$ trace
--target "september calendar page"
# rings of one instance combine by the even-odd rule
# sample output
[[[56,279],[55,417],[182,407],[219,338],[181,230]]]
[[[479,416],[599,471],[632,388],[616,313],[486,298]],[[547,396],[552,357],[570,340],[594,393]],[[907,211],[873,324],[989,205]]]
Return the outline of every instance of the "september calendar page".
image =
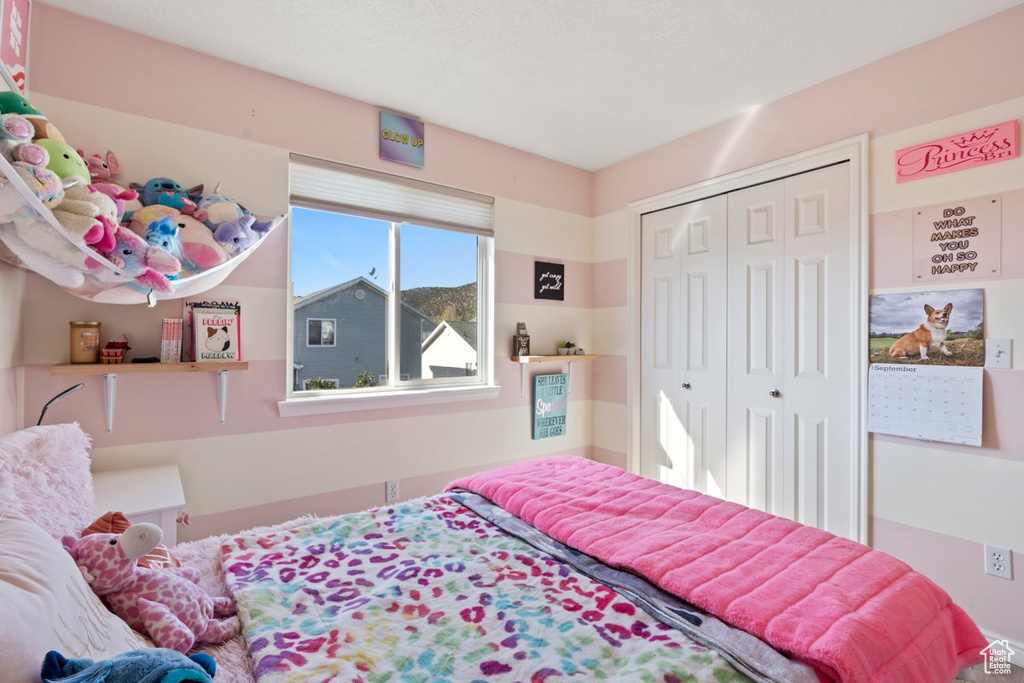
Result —
[[[919,439],[980,446],[982,438],[982,410],[984,371],[984,338],[983,329],[984,289],[966,289],[929,292],[910,292],[871,296],[869,353],[870,359],[868,402],[868,431]]]
[[[869,413],[868,428],[870,432],[889,434],[919,439],[980,446],[982,439],[982,419],[983,367],[958,367],[908,366],[889,364],[873,364],[869,372]]]

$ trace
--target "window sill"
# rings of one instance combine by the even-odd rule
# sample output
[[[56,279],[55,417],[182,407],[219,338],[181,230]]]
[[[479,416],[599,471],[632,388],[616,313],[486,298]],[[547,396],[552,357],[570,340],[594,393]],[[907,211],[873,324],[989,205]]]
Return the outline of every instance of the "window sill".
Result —
[[[284,417],[292,417],[364,410],[371,410],[439,403],[445,403],[496,398],[501,390],[500,385],[474,385],[464,386],[354,394],[339,396],[293,397],[278,402],[279,416]]]

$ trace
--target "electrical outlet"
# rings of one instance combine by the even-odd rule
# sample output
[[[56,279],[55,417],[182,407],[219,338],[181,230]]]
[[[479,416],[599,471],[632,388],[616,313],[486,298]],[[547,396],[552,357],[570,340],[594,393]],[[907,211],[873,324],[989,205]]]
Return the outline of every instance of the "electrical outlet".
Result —
[[[1012,580],[1012,556],[1009,549],[997,547],[985,544],[984,546],[985,556],[985,573],[991,575],[1010,580]]]
[[[385,502],[390,503],[397,502],[399,499],[399,480],[390,480],[386,482],[386,495]]]

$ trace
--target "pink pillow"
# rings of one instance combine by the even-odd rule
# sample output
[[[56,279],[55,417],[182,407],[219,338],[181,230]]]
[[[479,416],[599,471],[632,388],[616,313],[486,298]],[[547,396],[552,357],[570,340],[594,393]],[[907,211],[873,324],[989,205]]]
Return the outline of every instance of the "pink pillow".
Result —
[[[92,487],[89,452],[90,440],[77,423],[32,427],[0,437],[0,515],[5,511],[19,512],[42,528],[53,538],[59,539],[64,535],[77,535],[93,520],[95,499]]]

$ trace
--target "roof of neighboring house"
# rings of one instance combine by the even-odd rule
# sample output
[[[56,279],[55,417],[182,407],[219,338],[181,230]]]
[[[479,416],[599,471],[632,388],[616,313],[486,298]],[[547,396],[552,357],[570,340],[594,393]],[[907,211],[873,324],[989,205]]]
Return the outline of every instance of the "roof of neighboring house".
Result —
[[[386,299],[389,295],[384,289],[362,276],[360,276],[345,282],[322,289],[307,295],[294,297],[294,309],[297,311],[315,302],[323,300],[352,287],[359,286],[368,289],[379,296]],[[403,308],[433,323],[430,317],[416,308],[405,303],[402,303]]]
[[[477,326],[476,321],[441,321],[433,331],[429,333],[422,343],[421,346],[422,351],[426,351],[442,334],[446,329],[450,329],[457,333],[474,350],[476,350],[477,342],[476,332]]]

